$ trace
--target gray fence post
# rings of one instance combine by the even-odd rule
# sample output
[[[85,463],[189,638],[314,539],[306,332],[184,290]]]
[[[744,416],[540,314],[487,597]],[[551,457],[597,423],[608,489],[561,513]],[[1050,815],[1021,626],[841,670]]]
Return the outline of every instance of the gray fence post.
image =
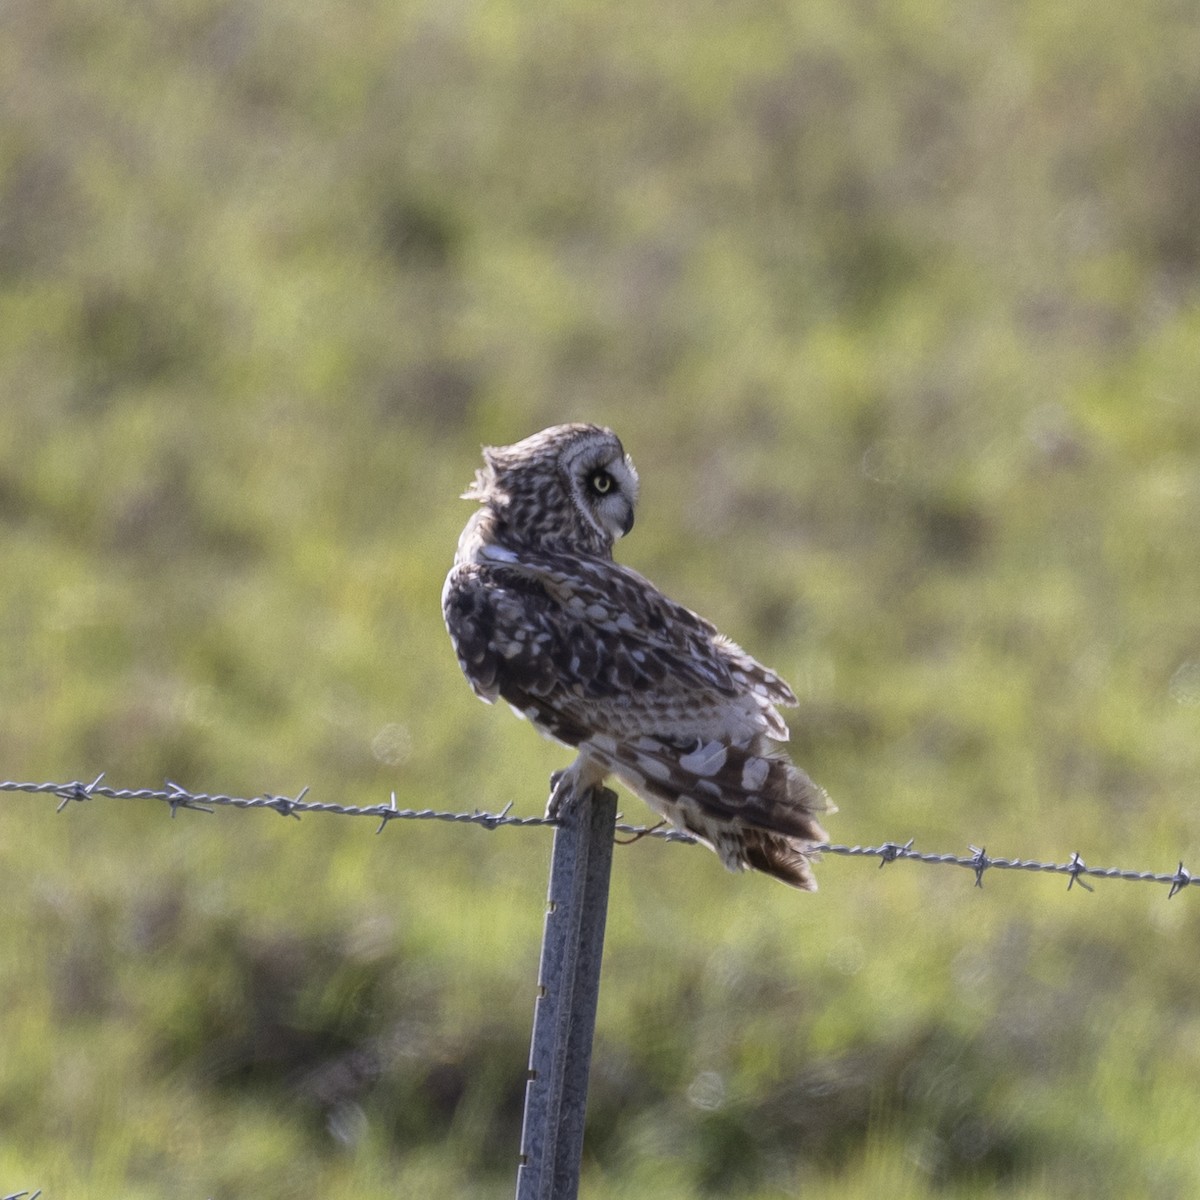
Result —
[[[616,793],[600,788],[579,803],[555,831],[537,996],[535,1007],[516,1196],[518,1200],[575,1200],[578,1190],[591,1050],[595,1023],[616,818]]]

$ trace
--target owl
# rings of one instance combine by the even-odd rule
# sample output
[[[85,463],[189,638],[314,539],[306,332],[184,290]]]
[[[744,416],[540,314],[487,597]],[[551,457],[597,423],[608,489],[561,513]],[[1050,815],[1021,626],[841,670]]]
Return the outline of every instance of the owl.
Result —
[[[462,670],[478,697],[490,703],[501,697],[543,734],[578,750],[572,766],[552,776],[547,816],[561,816],[611,775],[622,782],[662,817],[712,848],[729,870],[757,869],[799,889],[817,889],[810,867],[813,844],[827,840],[815,814],[832,808],[823,792],[776,745],[789,737],[777,706],[797,704],[790,687],[698,615],[668,598],[640,574],[613,561],[613,545],[632,528],[640,481],[616,434],[587,423],[554,426],[510,446],[484,448],[484,465],[463,497],[480,502],[463,531],[442,595],[443,615]]]

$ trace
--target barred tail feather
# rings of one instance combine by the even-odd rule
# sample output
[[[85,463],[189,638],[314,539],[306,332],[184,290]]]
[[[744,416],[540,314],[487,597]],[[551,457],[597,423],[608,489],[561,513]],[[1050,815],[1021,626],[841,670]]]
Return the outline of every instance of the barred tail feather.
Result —
[[[713,740],[682,746],[664,739],[645,736],[619,746],[591,743],[612,770],[657,811],[713,848],[729,870],[757,869],[804,891],[817,889],[809,865],[812,845],[828,840],[816,814],[835,810],[824,791],[779,750],[773,748],[761,737],[742,747]]]
[[[788,885],[807,891],[817,891],[818,886],[810,866],[810,860],[817,855],[802,841],[753,829],[742,831],[740,838],[740,864],[770,875]]]

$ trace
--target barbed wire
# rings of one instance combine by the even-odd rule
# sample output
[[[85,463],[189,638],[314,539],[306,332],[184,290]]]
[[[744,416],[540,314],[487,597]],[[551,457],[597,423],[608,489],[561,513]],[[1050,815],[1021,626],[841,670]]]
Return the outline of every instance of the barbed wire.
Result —
[[[88,783],[76,780],[67,783],[0,781],[0,791],[51,795],[59,798],[58,813],[74,802],[85,802],[98,798],[125,800],[148,799],[166,803],[173,819],[180,809],[212,814],[219,805],[241,809],[268,809],[298,819],[304,813],[318,813],[378,819],[377,835],[393,820],[431,820],[475,825],[492,830],[502,827],[554,827],[560,823],[557,818],[511,815],[511,803],[498,813],[477,810],[470,812],[398,808],[394,791],[388,804],[353,806],[307,800],[307,786],[294,797],[266,793],[253,797],[239,797],[218,793],[192,792],[168,780],[164,788],[119,789],[103,784],[103,773]],[[817,843],[814,852],[845,857],[878,859],[880,868],[901,860],[939,866],[954,866],[974,871],[976,887],[982,887],[984,873],[993,869],[1067,875],[1069,891],[1077,883],[1087,891],[1093,890],[1087,878],[1163,884],[1169,886],[1168,899],[1196,881],[1181,860],[1173,873],[1088,866],[1076,851],[1066,863],[1050,863],[1027,859],[989,856],[984,847],[969,846],[970,855],[924,852],[913,849],[915,838],[903,843],[888,841],[876,846]],[[697,843],[697,838],[664,825],[644,826],[618,822],[616,829],[626,843],[646,837],[687,844]]]

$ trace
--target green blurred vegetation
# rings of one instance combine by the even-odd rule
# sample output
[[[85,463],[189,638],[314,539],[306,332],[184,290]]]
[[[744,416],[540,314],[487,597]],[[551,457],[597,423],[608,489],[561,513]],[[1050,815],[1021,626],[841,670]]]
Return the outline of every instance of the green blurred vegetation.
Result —
[[[1190,3],[664,3],[266,5],[258,0],[12,0],[0,46],[0,776],[266,791],[347,802],[538,810],[562,752],[469,696],[441,628],[438,600],[481,442],[510,442],[556,420],[589,419],[616,427],[643,473],[642,514],[621,555],[795,682],[794,754],[840,803],[835,839],[1057,859],[1165,870],[1200,859],[1200,170],[1200,21]],[[497,1197],[511,1194],[550,839],[544,833],[394,825],[378,838],[357,821],[221,811],[212,817],[102,801],[55,815],[46,798],[0,798],[0,1188],[63,1197]],[[1200,1189],[1199,896],[1117,883],[1067,895],[1061,878],[967,874],[827,859],[816,898],[722,871],[710,854],[646,841],[617,852],[584,1181],[587,1197],[1194,1196]]]

